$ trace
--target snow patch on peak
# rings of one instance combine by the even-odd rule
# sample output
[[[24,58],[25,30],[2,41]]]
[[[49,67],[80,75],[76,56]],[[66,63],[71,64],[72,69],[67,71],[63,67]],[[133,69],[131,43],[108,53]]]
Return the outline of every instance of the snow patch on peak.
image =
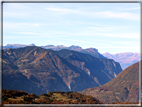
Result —
[[[37,46],[33,43],[31,44],[27,45],[29,46]]]

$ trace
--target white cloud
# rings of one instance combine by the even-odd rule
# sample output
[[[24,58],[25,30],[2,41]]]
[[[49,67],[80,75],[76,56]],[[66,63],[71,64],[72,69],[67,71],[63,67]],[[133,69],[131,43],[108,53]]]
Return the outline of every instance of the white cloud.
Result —
[[[23,36],[23,37],[27,35],[28,37],[27,38],[33,38],[34,37],[34,38],[40,38],[40,39],[44,39],[44,38],[52,38],[55,39],[55,38],[64,38],[68,36],[65,36],[65,34],[63,35],[63,33],[66,33],[67,32],[53,31],[53,32],[50,31],[50,32],[42,32],[42,33],[38,33],[38,32],[35,33],[35,32],[11,32],[15,34],[20,34],[21,35],[21,37]],[[24,35],[24,36],[23,35]]]
[[[140,39],[140,33],[116,33],[118,32],[114,33],[108,32],[109,33],[104,32],[106,33],[101,32],[91,31],[86,32],[88,31],[81,31],[83,32],[75,33],[70,33],[70,35],[74,35],[82,37],[86,37],[90,38],[95,37],[105,37],[110,38],[108,37],[117,38],[121,38],[128,39],[126,38],[131,39]]]
[[[122,39],[118,41],[112,39],[111,41],[110,38],[106,38],[105,41],[103,38],[102,40],[98,39],[86,39],[86,41],[88,41],[92,42],[92,41],[99,44],[102,45],[103,42],[105,45],[113,44],[114,46],[118,45],[121,46],[119,45],[123,46],[121,45],[126,46],[130,46],[134,45],[132,46],[137,45],[137,46],[140,45],[140,41],[134,41],[128,40],[130,41],[122,40]],[[101,44],[100,43],[101,41]]]
[[[65,14],[78,14],[83,15],[87,14],[87,12],[76,9],[72,9],[62,8],[43,8],[49,10],[56,12],[58,12],[56,13],[62,15]]]
[[[134,39],[140,39],[140,33],[122,33],[118,34],[103,34],[104,36],[113,37],[126,38],[131,39],[129,38]]]
[[[106,46],[102,47],[99,47],[98,45],[97,49],[98,48],[100,53],[103,53],[108,52],[112,54],[121,53],[127,52],[131,52],[136,53],[134,52],[140,53],[140,46],[120,46],[112,47],[114,46],[106,47],[108,46],[104,47]]]
[[[26,23],[22,22],[24,23],[20,23],[14,22],[16,23],[12,22],[7,23],[9,22],[4,22],[3,24],[3,28],[7,28],[5,29],[9,28],[13,28],[12,29],[16,28],[15,31],[18,27],[19,29],[24,28],[26,29],[31,26],[33,27],[37,27],[41,24],[39,23]]]
[[[26,5],[22,3],[4,3],[3,5],[4,9],[7,9],[7,7],[10,8],[19,10],[17,9],[26,9],[24,8],[28,9],[32,7],[28,6],[29,3],[26,3]]]
[[[23,17],[24,17],[28,15],[27,13],[15,12],[3,12],[3,16],[4,18],[7,17],[20,17],[18,18]]]
[[[70,9],[57,8],[46,8],[44,9],[55,11],[66,12],[66,13],[71,12],[76,13],[76,10]]]
[[[63,12],[65,14],[70,14],[70,13],[83,15],[91,17],[95,17],[106,18],[119,18],[123,19],[136,20],[140,21],[140,14],[133,13],[123,12],[119,12],[107,11],[93,12],[83,11],[75,9],[71,9],[61,8],[45,8],[45,9],[57,12],[58,13],[59,12]]]
[[[92,30],[98,31],[102,31],[100,32],[105,31],[109,31],[116,30],[116,27],[107,27],[101,26],[98,26],[94,27],[86,27]]]
[[[42,34],[30,32],[12,32],[15,33],[19,34],[32,35],[40,35]]]
[[[94,43],[92,42],[83,40],[79,40],[73,39],[62,38],[62,40],[65,40],[74,42],[87,43]]]
[[[137,7],[133,8],[125,8],[121,9],[123,8],[119,9],[120,10],[140,10],[140,7]]]
[[[131,13],[121,12],[105,11],[101,12],[98,12],[94,13],[94,16],[98,16],[97,15],[100,17],[107,18],[119,18],[123,19],[136,20],[140,21],[140,14]]]

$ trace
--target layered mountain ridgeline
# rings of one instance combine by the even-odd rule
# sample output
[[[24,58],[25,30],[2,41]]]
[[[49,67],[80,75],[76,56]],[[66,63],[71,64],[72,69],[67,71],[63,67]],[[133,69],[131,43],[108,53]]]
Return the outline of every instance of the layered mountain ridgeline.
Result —
[[[16,48],[14,49],[19,48],[29,46],[35,46],[35,44],[31,44],[27,45],[23,44],[8,44],[5,46],[3,46],[3,49]]]
[[[139,102],[139,62],[136,63],[130,66],[124,70],[113,79],[107,83],[102,86],[93,88],[86,89],[81,92],[83,94],[90,95],[98,99],[103,102],[107,103],[116,102]]]
[[[93,48],[82,49],[81,47],[73,45],[69,47],[68,47],[61,45],[56,46],[52,45],[48,45],[44,46],[39,46],[42,48],[47,49],[51,49],[57,51],[62,50],[60,49],[65,49],[72,50],[84,53],[89,54],[90,54],[95,57],[100,58],[106,58],[104,56],[99,53],[97,49]],[[26,45],[16,44],[9,44],[5,46],[3,46],[3,49],[13,48],[17,48],[29,46],[35,46],[35,44]]]
[[[104,53],[102,54],[103,56],[109,58],[107,59],[112,59],[117,62],[119,62],[123,70],[129,66],[139,61],[140,61],[141,54],[137,53],[127,52],[125,53],[111,54],[107,52],[108,53]]]
[[[84,95],[76,92],[62,92],[64,91],[58,92],[50,92],[46,94],[44,94],[38,95],[38,96],[32,93],[28,93],[24,91],[10,90],[2,90],[2,103],[5,104],[103,104],[103,102],[101,102],[95,98],[91,96]]]
[[[3,89],[22,90],[27,92],[30,93],[34,91],[34,93],[40,95],[38,94],[45,93],[51,91],[81,91],[85,89],[102,85],[107,82],[109,81],[121,72],[122,70],[119,64],[113,60],[107,59],[102,59],[96,58],[88,54],[86,54],[74,51],[63,49],[65,50],[56,51],[45,49],[39,47],[33,46],[29,46],[27,47],[15,49],[7,49],[3,50],[3,60],[2,58],[3,64]]]
[[[99,53],[97,49],[93,48],[82,49],[81,47],[73,45],[69,47],[68,47],[61,45],[56,46],[52,45],[46,45],[48,46],[44,46],[42,47],[46,49],[59,50],[64,49],[73,50],[79,52],[86,53],[84,54],[89,54],[95,57],[100,58],[106,58],[104,56]]]

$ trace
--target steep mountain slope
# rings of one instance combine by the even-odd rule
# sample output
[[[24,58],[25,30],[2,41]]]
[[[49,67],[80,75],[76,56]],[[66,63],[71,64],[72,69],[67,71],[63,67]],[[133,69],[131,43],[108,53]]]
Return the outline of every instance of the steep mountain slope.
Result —
[[[111,79],[115,77],[115,75],[118,75],[122,69],[121,68],[119,64],[119,63],[112,61],[114,60],[106,59],[100,59],[96,58],[91,55],[87,54],[84,54],[79,52],[63,49],[61,50],[56,52],[58,55],[66,59],[74,65],[85,71],[88,75],[101,85],[105,83],[107,82],[105,81],[110,81]]]
[[[109,59],[112,59],[116,61],[117,62],[119,62],[123,70],[129,66],[139,61],[140,61],[140,59],[141,55],[138,53],[127,52],[125,53],[111,54],[107,52],[108,53],[105,53],[101,54]]]
[[[26,79],[28,78],[21,73],[17,73],[5,74],[4,72],[3,77],[3,85],[2,83],[3,87],[1,88],[6,89],[16,90],[20,90],[29,91],[27,92],[32,93],[41,94],[41,91],[44,91],[40,88],[38,88],[38,87],[34,82],[34,81],[30,79]]]
[[[50,91],[57,91],[58,89],[61,90],[65,91],[69,90],[68,86],[70,79],[75,78],[79,76],[79,74],[74,72],[79,72],[76,67],[73,67],[71,68],[66,65],[73,66],[67,62],[67,61],[60,57],[55,54],[54,53],[54,52],[50,50],[46,50],[38,47],[27,47],[25,48],[4,50],[4,55],[5,57],[7,53],[10,55],[5,58],[4,56],[5,63],[6,62],[11,61],[11,64],[13,60],[13,63],[20,69],[18,69],[13,72],[19,72],[26,76],[29,80],[31,76],[39,80],[38,82],[30,80],[35,83],[36,83],[36,85],[42,89],[43,89],[43,92]],[[3,87],[4,89],[6,85],[7,87],[7,84],[2,84],[4,85]],[[4,74],[6,71],[6,73],[9,71],[4,70]],[[70,74],[72,77],[69,79]],[[8,68],[7,66],[4,68]],[[72,70],[73,69],[75,70]]]
[[[109,81],[117,75],[122,70],[119,64],[119,63],[114,62],[113,60],[105,59],[99,59],[92,56],[88,54],[84,54],[82,53],[69,50],[65,50],[57,51],[49,50],[34,46],[30,46],[26,47],[17,49],[9,49],[3,50],[3,89],[16,89],[16,86],[19,90],[18,85],[15,84],[22,83],[23,81],[27,81],[20,89],[20,90],[24,89],[24,91],[30,92],[32,90],[31,87],[38,87],[38,90],[42,90],[40,93],[43,93],[51,91],[81,91],[87,88],[99,86]],[[19,77],[17,81],[20,81],[20,77],[21,78],[21,82],[15,83],[14,79],[16,74]],[[23,87],[27,87],[26,86],[28,82],[30,83],[26,89],[26,91]],[[39,91],[36,93],[35,91],[35,94],[39,93]]]
[[[95,97],[101,101],[105,102],[106,103],[110,103],[115,101],[120,102],[138,102],[139,100],[139,62],[136,63],[131,66],[130,66],[121,72],[120,74],[110,81],[102,86],[93,88],[86,89],[81,92],[82,94],[93,95],[91,96]]]

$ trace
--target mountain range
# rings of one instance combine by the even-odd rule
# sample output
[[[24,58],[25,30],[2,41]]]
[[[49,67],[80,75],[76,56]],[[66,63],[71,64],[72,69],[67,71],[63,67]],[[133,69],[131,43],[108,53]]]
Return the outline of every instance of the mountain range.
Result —
[[[140,59],[142,55],[138,53],[127,52],[123,53],[111,54],[107,52],[105,53],[102,54],[102,55],[107,58],[110,59],[112,59],[116,61],[117,62],[119,62],[123,70],[129,66],[139,61],[140,61]]]
[[[103,58],[99,58],[89,54],[67,49],[58,49],[60,50],[47,49],[35,46],[31,44],[31,46],[13,49],[11,48],[2,50],[3,54],[2,60],[3,64],[2,69],[3,67],[3,89],[20,90],[25,91],[29,93],[34,93],[38,95],[44,93],[55,91],[74,91],[79,92],[83,94],[90,95],[96,98],[102,102],[107,103],[131,102],[135,103],[139,102],[139,62],[132,65],[122,71],[121,66],[116,62],[112,59]],[[117,58],[119,59],[124,56],[123,54],[119,55],[115,55],[113,58]],[[132,56],[132,53],[125,53],[125,57],[129,57]],[[73,46],[69,49],[79,49]],[[106,57],[112,58],[111,54]],[[133,54],[134,57],[137,57],[137,54]]]
[[[57,51],[56,51],[49,49],[45,49],[40,47],[34,46],[28,46],[26,47],[25,47],[14,49],[11,48],[2,50],[3,54],[2,60],[3,62],[2,71],[3,69],[3,89],[20,90],[27,91],[25,92],[32,93],[30,92],[37,94],[37,95],[51,91],[66,91],[64,92],[71,91],[81,91],[87,88],[95,87],[100,86],[104,84],[112,79],[122,71],[120,64],[111,59],[101,58],[97,58],[89,54],[87,54],[71,50],[64,49]]]
[[[84,53],[89,54],[90,54],[95,57],[100,58],[106,58],[104,56],[99,53],[97,49],[93,48],[82,49],[81,47],[73,45],[69,47],[68,47],[61,45],[56,46],[52,45],[48,45],[44,46],[39,46],[42,48],[47,49],[51,49],[57,51],[62,50],[60,49],[65,49],[72,50]],[[34,44],[25,45],[17,44],[8,44],[5,46],[3,46],[3,49],[14,48],[19,48],[29,46],[37,46]]]
[[[99,87],[90,88],[86,89],[81,92],[83,94],[90,95],[96,98],[101,101],[106,103],[119,102],[139,102],[139,62],[136,63],[130,66],[124,70],[113,79],[107,83]]]
[[[95,57],[100,58],[105,58],[112,59],[117,62],[119,62],[123,70],[129,66],[139,61],[140,61],[140,59],[142,55],[138,53],[127,52],[123,53],[111,54],[107,52],[105,53],[100,54],[97,49],[93,48],[82,49],[80,46],[77,46],[73,45],[69,47],[61,45],[56,46],[52,45],[48,45],[44,46],[39,46],[45,49],[51,49],[57,51],[61,50],[62,49],[74,50],[75,51],[84,53],[89,54]],[[35,44],[24,45],[20,44],[8,44],[5,46],[3,46],[3,49],[13,48],[17,48],[29,46],[35,46]]]

